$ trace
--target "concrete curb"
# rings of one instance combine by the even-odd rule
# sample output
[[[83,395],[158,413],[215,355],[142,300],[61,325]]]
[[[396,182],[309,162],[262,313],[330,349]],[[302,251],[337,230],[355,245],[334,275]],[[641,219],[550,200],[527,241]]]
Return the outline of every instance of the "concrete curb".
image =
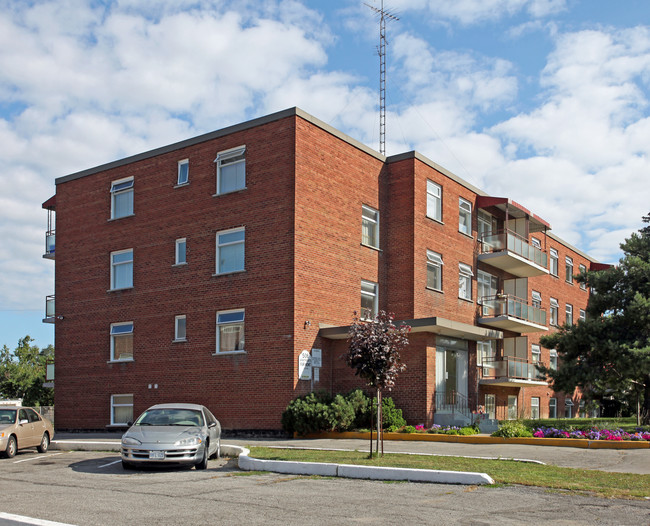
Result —
[[[423,482],[445,484],[478,485],[494,484],[494,480],[485,473],[460,472],[404,468],[382,467],[324,463],[310,463],[266,460],[251,458],[249,450],[242,447],[238,457],[238,465],[240,469],[247,471],[269,471],[286,474],[305,475],[312,475],[360,479]],[[234,449],[238,446],[229,446]]]
[[[50,450],[56,450],[69,451],[73,450],[84,451],[112,451],[119,452],[121,448],[120,441],[103,441],[99,440],[95,441],[89,440],[70,440],[66,439],[64,440],[52,440],[50,444]]]

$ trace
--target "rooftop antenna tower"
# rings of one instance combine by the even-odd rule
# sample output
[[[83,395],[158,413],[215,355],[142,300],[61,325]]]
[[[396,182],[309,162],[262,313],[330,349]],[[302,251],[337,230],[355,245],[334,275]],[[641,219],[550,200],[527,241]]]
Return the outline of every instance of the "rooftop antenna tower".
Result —
[[[388,43],[386,37],[386,19],[395,20],[399,20],[399,18],[384,9],[384,0],[381,0],[381,8],[375,7],[367,3],[364,4],[374,11],[380,18],[380,43],[378,49],[378,53],[380,60],[380,87],[379,91],[380,97],[380,129],[379,150],[382,155],[385,155],[386,108],[386,47]]]

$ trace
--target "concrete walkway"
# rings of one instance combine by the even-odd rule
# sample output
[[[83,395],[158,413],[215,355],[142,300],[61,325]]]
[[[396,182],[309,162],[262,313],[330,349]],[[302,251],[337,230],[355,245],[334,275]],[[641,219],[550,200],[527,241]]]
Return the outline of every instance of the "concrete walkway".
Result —
[[[565,467],[627,473],[650,474],[650,449],[584,449],[567,447],[485,443],[481,444],[384,440],[384,453],[400,453],[457,456],[527,460]],[[334,439],[330,438],[312,439],[226,438],[222,438],[222,444],[244,447],[260,446],[329,449],[340,449],[368,451],[369,441],[360,439]],[[61,433],[56,435],[52,445],[52,449],[75,449],[119,451],[120,434],[112,433]]]

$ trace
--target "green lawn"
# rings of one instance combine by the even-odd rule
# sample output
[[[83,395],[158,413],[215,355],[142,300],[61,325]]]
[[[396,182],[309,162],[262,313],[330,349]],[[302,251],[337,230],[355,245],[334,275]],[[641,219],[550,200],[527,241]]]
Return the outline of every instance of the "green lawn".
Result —
[[[251,457],[262,459],[308,462],[322,462],[379,466],[476,472],[487,473],[499,484],[516,484],[541,487],[557,490],[584,492],[611,498],[641,498],[650,497],[650,475],[626,474],[558,467],[547,465],[500,460],[471,459],[459,457],[387,454],[383,457],[369,459],[367,453],[355,451],[351,452],[265,448],[261,447],[251,447]]]

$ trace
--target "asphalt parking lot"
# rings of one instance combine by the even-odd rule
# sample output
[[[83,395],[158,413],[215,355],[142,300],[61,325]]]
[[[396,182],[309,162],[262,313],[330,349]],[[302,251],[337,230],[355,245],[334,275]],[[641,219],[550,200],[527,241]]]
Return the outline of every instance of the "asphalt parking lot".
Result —
[[[0,459],[2,495],[0,512],[76,525],[137,524],[327,524],[356,523],[393,524],[399,521],[414,524],[495,524],[506,525],[545,521],[557,524],[650,524],[650,501],[630,501],[607,499],[522,487],[455,486],[417,483],[388,483],[372,481],[293,476],[268,473],[241,473],[233,459],[211,460],[206,471],[183,468],[124,471],[117,453],[105,451],[52,451],[44,455],[25,451],[10,459]]]

